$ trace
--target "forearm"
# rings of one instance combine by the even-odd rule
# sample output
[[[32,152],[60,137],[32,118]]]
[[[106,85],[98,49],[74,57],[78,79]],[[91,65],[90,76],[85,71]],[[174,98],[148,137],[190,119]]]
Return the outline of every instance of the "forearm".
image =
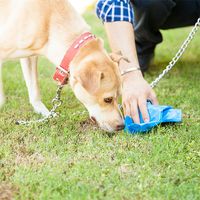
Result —
[[[121,71],[125,70],[132,67],[139,67],[139,64],[136,51],[135,43],[134,30],[132,24],[128,22],[110,22],[108,23],[104,23],[104,24],[107,34],[110,46],[113,52],[115,52],[115,53],[120,51],[124,57],[128,58],[128,59],[130,62],[129,63],[123,60],[122,59],[119,66]],[[141,72],[139,71],[133,71],[135,72],[129,74],[130,77],[131,75],[132,74],[138,74],[138,76],[141,76]]]

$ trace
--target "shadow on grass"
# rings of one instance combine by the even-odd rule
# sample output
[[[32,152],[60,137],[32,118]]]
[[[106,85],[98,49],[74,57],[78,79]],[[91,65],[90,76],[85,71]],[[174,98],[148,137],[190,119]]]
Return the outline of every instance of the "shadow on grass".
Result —
[[[99,131],[98,130],[102,133],[101,134],[105,136],[105,137],[112,138],[118,134],[120,132],[109,132],[102,130],[98,127],[98,125],[93,122],[92,121],[92,120],[88,118],[80,122],[79,126],[79,130],[83,132],[91,130],[95,131]]]
[[[156,134],[158,131],[159,127],[162,127],[167,129],[168,127],[172,128],[176,130],[180,128],[181,125],[182,127],[182,123],[162,123],[156,126],[152,129],[151,130],[146,132],[142,132],[130,133],[124,130],[120,131],[110,132],[104,131],[99,128],[97,124],[94,124],[88,117],[88,119],[81,121],[79,125],[79,132],[84,132],[92,130],[93,131],[97,131],[99,130],[103,136],[104,136],[111,139],[117,135],[121,133],[134,136],[148,136],[154,134]]]

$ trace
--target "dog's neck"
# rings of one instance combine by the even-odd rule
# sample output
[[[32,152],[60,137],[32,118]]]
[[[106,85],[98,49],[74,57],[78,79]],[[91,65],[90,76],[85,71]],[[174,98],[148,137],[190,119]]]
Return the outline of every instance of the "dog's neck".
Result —
[[[60,85],[61,83],[62,85],[67,83],[69,78],[70,70],[70,64],[79,52],[83,46],[89,42],[90,41],[96,38],[95,37],[95,36],[89,32],[85,32],[87,33],[82,34],[77,38],[76,39],[70,47],[66,52],[64,57],[63,57],[62,61],[58,67],[57,65],[56,71],[54,75],[54,80],[58,81]]]
[[[64,57],[65,54],[77,37],[85,32],[86,32],[90,29],[84,29],[84,30],[74,33],[74,35],[69,37],[66,35],[65,39],[63,39],[63,42],[56,39],[53,41],[48,43],[44,48],[44,53],[41,53],[44,55],[54,64],[57,66],[59,66],[61,62]]]
[[[60,18],[62,17],[56,15],[51,18],[51,21],[49,25],[49,38],[47,43],[42,50],[42,54],[46,56],[49,60],[57,66],[59,65],[63,58],[66,52],[70,47],[75,40],[82,34],[86,32],[90,32],[90,27],[80,15],[76,13],[76,11],[69,5],[71,11],[74,10],[73,12],[70,12],[70,16],[67,17],[71,18],[66,20],[65,16],[67,16],[67,13],[63,13],[63,18]]]

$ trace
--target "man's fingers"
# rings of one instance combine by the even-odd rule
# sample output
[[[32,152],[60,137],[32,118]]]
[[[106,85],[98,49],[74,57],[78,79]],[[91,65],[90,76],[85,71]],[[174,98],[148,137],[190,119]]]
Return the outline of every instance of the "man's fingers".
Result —
[[[133,119],[134,123],[138,123],[138,124],[140,123],[138,110],[138,106],[136,101],[131,101],[129,104],[129,101],[127,101],[123,103],[124,112],[125,116],[129,116]]]
[[[130,106],[128,102],[124,102],[123,105],[124,115],[127,116],[131,116],[131,110]]]
[[[140,99],[138,103],[140,112],[141,112],[143,120],[145,121],[143,122],[149,122],[149,116],[147,108],[147,104],[146,99]]]
[[[131,116],[134,122],[135,123],[139,124],[140,122],[138,108],[137,101],[132,101],[130,105],[131,105]]]

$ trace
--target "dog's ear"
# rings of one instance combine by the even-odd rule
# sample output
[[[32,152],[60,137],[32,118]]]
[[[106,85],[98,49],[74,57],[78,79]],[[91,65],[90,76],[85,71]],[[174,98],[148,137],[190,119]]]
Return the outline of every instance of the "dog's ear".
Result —
[[[119,62],[122,60],[124,60],[129,63],[131,62],[127,59],[129,58],[124,57],[120,51],[115,53],[110,53],[109,55],[112,60],[113,61],[119,64]]]
[[[91,94],[95,94],[96,92],[100,87],[101,81],[104,77],[104,73],[97,70],[93,68],[93,69],[89,67],[85,67],[87,68],[83,68],[79,73],[77,77],[76,75],[76,78],[85,89],[87,91]]]

